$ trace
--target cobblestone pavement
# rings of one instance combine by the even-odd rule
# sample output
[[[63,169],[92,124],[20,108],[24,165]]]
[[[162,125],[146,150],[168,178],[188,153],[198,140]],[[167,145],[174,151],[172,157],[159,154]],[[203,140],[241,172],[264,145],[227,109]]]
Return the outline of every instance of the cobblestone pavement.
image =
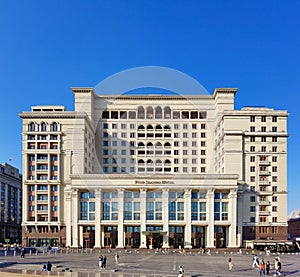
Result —
[[[127,252],[123,251],[119,252],[119,260],[117,265],[114,257],[116,252],[108,252],[106,249],[99,252],[94,251],[85,253],[58,253],[31,255],[26,255],[24,260],[17,256],[0,256],[0,277],[1,271],[14,272],[20,272],[25,273],[27,271],[34,274],[40,274],[42,266],[49,261],[53,264],[51,275],[57,275],[61,276],[64,272],[72,272],[71,276],[87,276],[91,277],[98,276],[123,276],[127,277],[148,276],[178,276],[178,269],[181,264],[185,270],[184,276],[208,276],[212,277],[239,276],[259,276],[259,270],[256,268],[252,269],[252,256],[250,252],[245,252],[239,255],[237,252],[225,253],[214,253],[211,255],[202,255],[196,252],[182,254],[178,253],[160,254],[156,254],[153,252],[147,252],[136,253],[135,251]],[[296,277],[300,276],[300,254],[280,254],[283,272],[283,276],[289,276]],[[101,254],[107,256],[107,268],[104,270],[99,270],[98,263],[98,256]],[[263,253],[258,252],[258,256],[266,261],[269,260],[273,265],[276,255],[272,254],[268,257]],[[228,269],[228,258],[231,257],[234,265],[231,273]],[[274,275],[272,269],[270,275]]]

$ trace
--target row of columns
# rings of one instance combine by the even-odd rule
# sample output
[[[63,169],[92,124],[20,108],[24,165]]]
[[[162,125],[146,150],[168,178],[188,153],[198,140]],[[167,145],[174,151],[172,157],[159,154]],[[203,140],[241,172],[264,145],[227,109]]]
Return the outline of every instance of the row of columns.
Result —
[[[74,189],[71,193],[66,193],[66,210],[69,211],[66,222],[67,227],[66,234],[66,245],[70,245],[74,248],[80,246],[78,220],[79,216],[78,211],[80,207],[78,189]],[[237,194],[236,189],[231,189],[229,194],[228,221],[228,247],[235,247],[240,244],[237,242],[236,230],[237,222]],[[211,188],[207,190],[206,211],[207,217],[206,246],[210,248],[214,248],[214,189]],[[191,214],[191,189],[185,189],[185,196],[184,200],[185,204],[184,215],[185,220],[179,222],[185,226],[184,239],[185,241],[184,248],[191,248],[192,225]],[[95,248],[100,248],[102,245],[101,237],[102,237],[101,231],[102,201],[102,189],[96,189],[95,194],[95,221]],[[168,236],[169,230],[169,213],[168,209],[169,205],[168,198],[169,189],[162,189],[162,202],[163,207],[162,214],[163,231],[167,232],[163,239],[163,248],[168,248],[169,246]],[[124,248],[124,211],[122,207],[124,207],[124,189],[120,188],[118,192],[119,209],[118,214],[118,244],[117,248]],[[146,197],[147,189],[142,188],[140,191],[140,215],[141,241],[140,248],[146,248],[146,241],[147,237],[141,233],[146,230],[146,207],[147,199]]]

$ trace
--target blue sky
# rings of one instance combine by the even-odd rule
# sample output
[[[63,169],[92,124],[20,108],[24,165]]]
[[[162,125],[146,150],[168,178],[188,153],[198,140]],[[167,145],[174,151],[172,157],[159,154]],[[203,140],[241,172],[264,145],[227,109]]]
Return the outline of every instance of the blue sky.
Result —
[[[175,1],[112,1],[78,1],[38,0],[16,1],[0,1],[0,50],[1,112],[2,126],[0,149],[0,163],[7,162],[12,158],[11,164],[21,168],[21,121],[17,113],[29,110],[32,105],[54,104],[65,105],[69,111],[73,109],[73,96],[69,87],[84,86],[93,87],[107,77],[120,71],[140,66],[156,66],[169,67],[183,72],[198,80],[211,94],[218,87],[239,87],[236,97],[236,109],[246,106],[265,106],[289,111],[288,129],[290,136],[288,140],[289,157],[288,162],[288,212],[300,208],[299,202],[300,190],[298,179],[300,148],[298,144],[300,133],[299,127],[300,115],[299,105],[295,97],[299,100],[300,54],[300,1],[278,1],[274,0],[256,1]]]

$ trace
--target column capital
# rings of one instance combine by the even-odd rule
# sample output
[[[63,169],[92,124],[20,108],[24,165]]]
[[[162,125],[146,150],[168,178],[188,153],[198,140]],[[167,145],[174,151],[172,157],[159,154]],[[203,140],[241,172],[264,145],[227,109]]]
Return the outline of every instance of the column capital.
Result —
[[[101,195],[102,191],[102,189],[101,188],[97,188],[96,190],[95,188],[95,194],[97,197]]]
[[[169,192],[169,188],[163,188],[162,191],[164,193],[168,193]]]
[[[73,198],[76,197],[77,199],[78,193],[78,189],[72,189],[71,194]]]
[[[147,191],[147,189],[145,188],[140,188],[140,192],[142,193],[146,193]]]
[[[215,192],[214,188],[211,187],[207,189],[207,197],[213,198],[214,196],[214,190]]]
[[[232,198],[237,198],[237,189],[236,188],[232,188],[231,190],[230,188],[230,192],[229,197]]]
[[[185,189],[185,194],[191,194],[192,189],[188,188]]]

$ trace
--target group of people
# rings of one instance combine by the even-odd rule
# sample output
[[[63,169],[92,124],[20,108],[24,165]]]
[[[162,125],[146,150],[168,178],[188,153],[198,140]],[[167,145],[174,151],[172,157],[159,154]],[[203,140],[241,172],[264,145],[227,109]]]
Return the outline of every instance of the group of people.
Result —
[[[48,263],[43,265],[42,270],[42,272],[51,271],[52,267],[52,265],[50,261],[48,261]]]
[[[260,276],[270,275],[271,265],[269,261],[265,262],[264,259],[260,259],[260,261],[258,257],[255,253],[253,256],[253,261],[252,265],[253,269],[255,267],[259,268]],[[280,276],[282,275],[281,270],[281,263],[280,258],[279,256],[275,258],[274,265],[274,272],[273,276]]]
[[[106,268],[106,263],[107,259],[105,255],[103,256],[104,255],[100,255],[99,258],[99,269],[101,270]]]

